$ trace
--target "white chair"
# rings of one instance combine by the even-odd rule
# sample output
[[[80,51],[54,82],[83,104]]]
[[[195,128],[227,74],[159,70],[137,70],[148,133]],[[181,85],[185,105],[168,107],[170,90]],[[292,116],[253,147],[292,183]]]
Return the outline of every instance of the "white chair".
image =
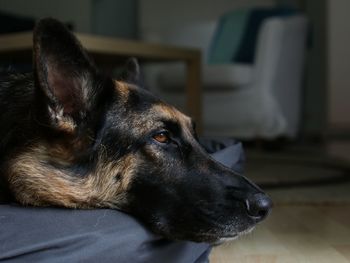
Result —
[[[206,64],[210,41],[216,26],[216,22],[206,22],[186,27],[168,29],[164,32],[144,32],[145,38],[153,41],[200,48],[204,55],[202,68],[204,134],[211,136],[228,136],[246,139],[257,138],[272,139],[280,136],[295,137],[299,130],[301,103],[301,92],[307,31],[307,20],[302,14],[285,17],[274,17],[264,20],[258,35],[254,64]],[[185,74],[184,65],[178,64],[169,64],[145,69],[146,80],[151,87],[155,87],[155,92],[165,99],[181,108],[184,108],[184,98]]]

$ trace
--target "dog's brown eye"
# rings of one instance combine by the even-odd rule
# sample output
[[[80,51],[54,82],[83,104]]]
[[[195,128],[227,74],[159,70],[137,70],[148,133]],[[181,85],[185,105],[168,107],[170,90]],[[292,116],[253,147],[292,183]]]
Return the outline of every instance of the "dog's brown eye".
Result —
[[[170,141],[169,134],[166,132],[161,132],[157,134],[152,137],[158,142],[163,143],[168,143]]]

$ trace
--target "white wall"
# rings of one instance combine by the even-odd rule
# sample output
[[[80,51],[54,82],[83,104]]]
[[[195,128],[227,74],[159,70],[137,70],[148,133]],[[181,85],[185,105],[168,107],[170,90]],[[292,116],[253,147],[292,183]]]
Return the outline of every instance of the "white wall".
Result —
[[[329,99],[328,103],[329,107],[329,124],[334,127],[350,129],[350,22],[349,18],[350,2],[349,0],[328,0],[328,18],[329,41],[328,45],[329,77]]]
[[[192,22],[217,19],[220,15],[236,8],[247,7],[255,5],[260,6],[269,6],[275,4],[275,0],[175,0],[171,1],[167,0],[139,0],[139,27],[141,31],[148,30],[163,29],[169,26],[173,26],[186,24]]]

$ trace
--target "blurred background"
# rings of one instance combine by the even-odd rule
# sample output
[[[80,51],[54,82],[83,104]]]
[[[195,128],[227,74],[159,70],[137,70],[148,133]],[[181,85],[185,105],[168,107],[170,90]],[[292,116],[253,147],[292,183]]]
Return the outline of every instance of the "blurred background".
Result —
[[[349,42],[346,25],[348,1],[278,0],[218,0],[214,2],[209,0],[199,1],[195,0],[183,1],[140,0],[116,1],[108,0],[42,1],[0,0],[1,22],[0,32],[21,31],[28,30],[32,27],[31,20],[35,21],[42,17],[52,16],[70,24],[75,31],[86,33],[186,46],[194,46],[202,49],[203,65],[236,64],[236,70],[222,67],[226,74],[219,76],[204,76],[209,85],[204,87],[204,103],[205,126],[209,134],[219,134],[240,137],[262,137],[268,139],[288,135],[294,138],[322,139],[330,135],[334,137],[346,137],[350,128],[347,113],[350,107],[347,101],[350,78],[346,71]],[[230,12],[232,20],[237,19],[242,28],[232,28],[231,35],[237,32],[242,35],[248,19],[244,23],[242,17],[261,10],[256,19],[261,19],[255,29],[254,43],[248,43],[260,52],[265,53],[259,45],[259,30],[266,21],[276,17],[283,18],[294,15],[302,15],[306,17],[307,23],[306,29],[298,29],[302,35],[300,40],[295,40],[297,46],[301,42],[306,45],[298,50],[288,49],[279,54],[271,54],[279,64],[285,64],[282,60],[296,64],[290,69],[294,72],[289,77],[287,65],[283,72],[278,72],[278,65],[268,65],[273,75],[280,73],[290,79],[286,82],[270,80],[272,87],[256,89],[265,89],[267,93],[271,93],[271,101],[262,101],[275,104],[273,111],[281,111],[277,114],[266,112],[266,116],[257,116],[248,112],[244,106],[232,106],[234,110],[243,111],[243,118],[250,117],[251,121],[226,121],[227,117],[221,116],[226,122],[219,123],[215,116],[231,112],[230,107],[225,108],[211,115],[205,108],[220,108],[209,96],[226,97],[236,91],[238,97],[249,100],[249,94],[240,94],[247,85],[255,89],[257,84],[252,82],[267,82],[262,75],[249,68],[257,60],[253,59],[233,61],[232,56],[233,50],[227,52],[231,57],[215,59],[215,48],[226,47],[222,42],[231,37],[217,36],[219,24]],[[172,83],[171,75],[160,72],[156,73],[148,69],[145,79],[149,88],[159,90],[166,97],[176,97],[181,90],[180,81]],[[257,123],[259,117],[266,118],[265,122],[272,122],[266,128]],[[7,20],[11,16],[23,19],[11,25]],[[288,87],[277,87],[275,85],[293,82],[293,78],[297,80]],[[299,62],[290,62],[290,53],[298,57]],[[177,98],[175,103],[181,106],[181,99]],[[164,87],[159,87],[161,83],[168,81]],[[282,46],[286,40],[280,40]],[[243,79],[236,80],[232,76]],[[264,66],[266,61],[259,63]],[[240,120],[242,114],[237,114]],[[275,53],[279,52],[276,46]]]
[[[212,262],[230,262],[234,259],[249,260],[243,262],[277,262],[276,250],[285,258],[305,243],[314,242],[316,249],[303,252],[308,262],[331,262],[331,257],[324,261],[318,261],[314,254],[323,250],[330,251],[334,262],[350,262],[350,229],[344,222],[350,219],[350,186],[349,177],[350,145],[350,26],[349,19],[350,1],[344,0],[149,0],[45,0],[0,0],[0,34],[5,34],[32,30],[34,23],[40,18],[50,16],[61,20],[76,32],[140,41],[195,48],[202,51],[201,76],[203,103],[203,135],[218,140],[218,147],[224,147],[226,138],[240,139],[245,146],[247,158],[246,174],[269,192],[278,208],[266,227],[258,231],[257,237],[246,240],[238,246],[215,251]],[[142,63],[143,81],[145,87],[185,111],[185,65],[181,63]],[[256,240],[264,240],[267,247],[256,252],[248,252],[256,246]],[[281,238],[289,229],[293,229],[293,239]],[[312,227],[315,218],[324,218],[325,213],[330,217]],[[6,68],[12,61],[0,61],[1,67]],[[313,238],[303,236],[305,228]],[[286,245],[283,249],[277,246],[281,240]]]

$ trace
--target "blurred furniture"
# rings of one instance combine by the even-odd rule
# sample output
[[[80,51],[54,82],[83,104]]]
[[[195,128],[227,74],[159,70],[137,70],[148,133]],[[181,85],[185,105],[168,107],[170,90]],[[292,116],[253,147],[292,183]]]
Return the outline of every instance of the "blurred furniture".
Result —
[[[301,105],[301,89],[306,37],[307,33],[307,19],[302,15],[289,15],[291,16],[266,18],[262,23],[259,30],[255,47],[254,63],[231,63],[207,64],[211,40],[218,22],[205,22],[177,28],[168,28],[163,32],[143,32],[144,38],[148,40],[200,48],[205,58],[202,67],[202,79],[204,94],[203,102],[204,134],[208,135],[237,137],[245,139],[254,138],[272,139],[282,136],[294,137],[298,134]],[[179,63],[159,67],[155,66],[146,68],[146,76],[150,86],[155,86],[156,91],[165,99],[181,108],[183,104],[182,93],[184,85],[184,69]]]
[[[201,101],[200,78],[201,56],[200,51],[194,48],[184,48],[158,44],[153,44],[136,41],[127,40],[83,34],[77,34],[77,37],[99,65],[106,67],[112,67],[125,62],[125,58],[132,57],[138,58],[141,62],[160,61],[179,61],[186,66],[185,82],[187,99],[186,106],[186,112],[199,123],[199,132],[201,129]],[[0,61],[5,62],[16,63],[31,62],[32,58],[32,32],[24,32],[22,33],[16,33],[0,35]]]

